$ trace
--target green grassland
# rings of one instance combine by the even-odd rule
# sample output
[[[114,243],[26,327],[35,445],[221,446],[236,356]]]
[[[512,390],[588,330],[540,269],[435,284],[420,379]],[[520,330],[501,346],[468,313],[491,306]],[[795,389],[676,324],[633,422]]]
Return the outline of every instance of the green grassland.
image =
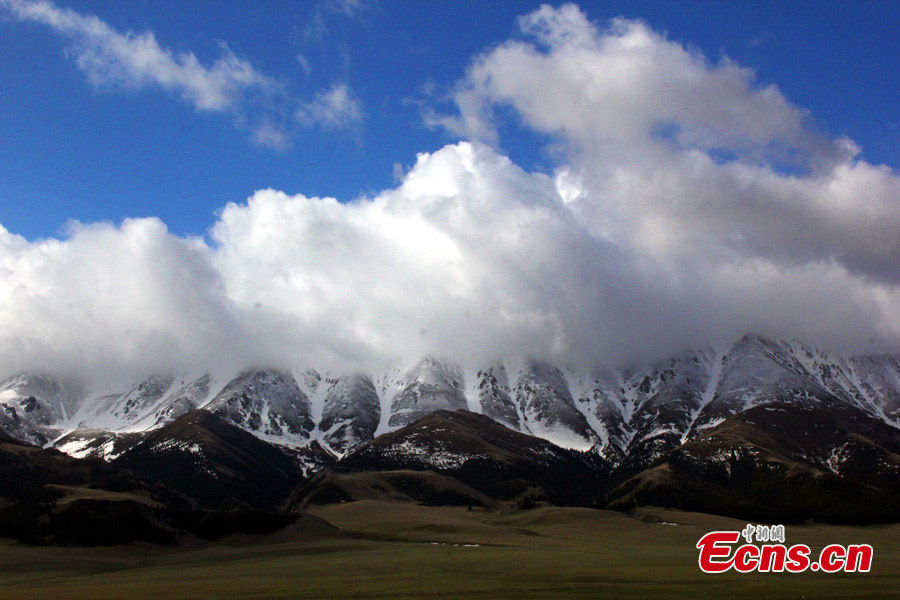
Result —
[[[815,553],[828,543],[871,543],[875,549],[874,567],[869,574],[703,574],[697,567],[696,541],[708,530],[742,528],[743,522],[713,516],[660,509],[643,509],[632,515],[587,509],[546,507],[508,512],[469,511],[466,507],[433,507],[373,501],[315,507],[313,515],[284,530],[264,537],[235,536],[213,544],[187,541],[176,547],[137,545],[108,548],[31,547],[0,540],[0,598],[66,600],[70,599],[259,598],[309,599],[324,598],[677,598],[896,598],[900,592],[900,525],[848,527],[813,524],[787,528],[787,543],[808,543]]]

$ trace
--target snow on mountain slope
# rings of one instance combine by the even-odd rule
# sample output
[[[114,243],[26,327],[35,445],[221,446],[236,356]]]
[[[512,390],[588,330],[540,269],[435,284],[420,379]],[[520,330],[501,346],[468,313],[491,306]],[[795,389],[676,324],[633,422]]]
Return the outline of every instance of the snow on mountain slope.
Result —
[[[407,372],[402,381],[399,390],[392,400],[389,424],[391,428],[404,426],[438,410],[444,409],[449,410],[467,409],[468,405],[467,400],[463,392],[463,377],[461,369],[456,365],[428,356]]]
[[[698,352],[686,353],[652,366],[626,369],[622,372],[598,371],[590,377],[570,372],[569,377],[579,405],[602,440],[597,448],[598,452],[613,464],[619,464],[628,456],[639,456],[642,463],[649,461],[681,443],[693,425],[695,416],[709,399],[709,388],[715,389],[722,357],[709,349]]]
[[[157,375],[145,379],[123,394],[112,394],[101,397],[99,402],[93,403],[78,413],[78,417],[81,421],[90,423],[94,428],[114,430],[126,427],[143,418],[156,407],[165,396],[172,386],[175,378],[173,376]]]
[[[92,429],[78,428],[66,434],[53,442],[53,448],[76,458],[93,458],[109,461],[113,460],[134,445],[142,440],[146,434],[142,432],[126,433],[121,433],[99,429]]]
[[[507,365],[498,362],[476,373],[477,405],[485,415],[515,430],[541,437],[563,447],[585,449],[597,444],[599,440],[608,438],[608,432],[600,421],[593,429],[589,422],[594,416],[585,414],[576,406],[566,373],[557,367],[545,362],[527,359]]]
[[[300,388],[294,377],[287,373],[268,369],[251,369],[241,373],[230,382],[208,403],[202,407],[231,423],[265,440],[291,447],[301,447],[307,444],[315,425],[311,417],[312,409],[309,397]]]
[[[768,403],[825,404],[841,402],[828,388],[806,369],[803,363],[792,350],[790,345],[771,341],[756,335],[748,335],[735,344],[723,359],[722,375],[714,397],[697,416],[694,431],[710,428],[732,415],[755,406]]]
[[[156,428],[169,423],[184,415],[203,404],[209,397],[214,387],[214,380],[211,375],[206,374],[192,380],[183,378],[175,381],[169,393],[145,416],[134,421],[135,427],[143,430]]]
[[[316,442],[326,451],[339,456],[380,434],[395,430],[435,411],[471,408],[513,429],[573,449],[593,449],[612,464],[643,465],[734,415],[758,405],[801,404],[824,410],[843,405],[852,406],[894,427],[900,427],[900,358],[892,356],[836,357],[794,341],[779,341],[748,334],[726,350],[686,352],[654,365],[640,365],[620,371],[563,367],[537,360],[498,361],[465,375],[459,366],[428,356],[407,370],[397,368],[377,376],[360,373],[320,373],[310,369],[291,372],[255,368],[236,374],[155,375],[120,393],[86,398],[49,377],[19,374],[0,383],[0,430],[23,440],[45,445],[58,438],[57,447],[74,455],[110,456],[123,446],[124,435],[156,430],[196,408],[205,408],[264,440],[297,450]]]
[[[562,447],[585,450],[595,445],[599,439],[598,435],[590,426],[584,415],[576,406],[563,371],[557,367],[546,362],[531,360],[527,360],[515,371],[514,380],[511,386],[511,396],[527,430],[533,434]]]
[[[600,438],[595,450],[614,464],[618,464],[623,457],[632,434],[627,422],[633,413],[633,407],[627,405],[623,392],[624,384],[619,373],[608,370],[599,370],[592,373],[584,373],[570,369],[566,372],[576,404]]]
[[[767,401],[748,408],[693,436],[685,443],[673,449],[637,473],[619,472],[620,477],[633,475],[603,495],[597,506],[621,510],[640,505],[666,506],[762,521],[781,520],[801,522],[811,518],[821,521],[862,523],[897,520],[900,480],[900,431],[853,405],[843,401],[829,404],[792,400],[788,402]]]
[[[321,443],[334,453],[340,455],[373,438],[379,424],[381,408],[379,399],[374,383],[370,377],[360,374],[352,374],[333,379],[327,379],[328,390],[325,396],[322,417],[317,429],[321,432]]]
[[[860,400],[864,403],[875,408],[877,414],[896,425],[900,425],[900,360],[897,356],[881,355],[870,355],[855,357],[848,360],[847,387],[857,393]]]
[[[801,371],[840,398],[887,422],[900,423],[900,361],[898,357],[886,355],[868,355],[846,358],[832,357],[821,351],[794,341],[777,343],[799,366]]]
[[[212,392],[222,388],[210,374],[198,375],[153,375],[143,380],[124,393],[105,394],[84,402],[72,420],[80,427],[125,432],[144,431],[164,425],[208,401]]]
[[[483,370],[479,370],[476,374],[478,403],[483,414],[515,430],[530,433],[524,422],[524,418],[516,403],[512,399],[508,375],[505,366],[499,362]]]
[[[0,430],[18,439],[42,446],[55,438],[64,430],[80,398],[78,391],[48,376],[31,374],[19,373],[0,382]]]
[[[379,404],[380,414],[379,423],[375,432],[376,437],[391,430],[390,419],[392,415],[392,406],[393,400],[405,384],[403,372],[400,368],[395,368],[386,372],[378,374],[372,378],[379,400]]]
[[[634,435],[631,443],[637,443],[662,435],[674,436],[679,440],[691,425],[694,413],[704,403],[704,394],[709,386],[715,363],[722,359],[713,352],[701,352],[675,358],[638,376],[633,377],[626,385],[632,388],[634,397],[638,398],[638,405],[630,422]]]
[[[694,432],[699,417],[712,400],[720,384],[723,356],[719,353],[708,349],[698,352],[684,354],[644,372],[633,373],[626,385],[626,393],[635,399],[636,406],[629,425],[633,434],[625,453],[631,466],[648,465],[664,453],[681,444]]]

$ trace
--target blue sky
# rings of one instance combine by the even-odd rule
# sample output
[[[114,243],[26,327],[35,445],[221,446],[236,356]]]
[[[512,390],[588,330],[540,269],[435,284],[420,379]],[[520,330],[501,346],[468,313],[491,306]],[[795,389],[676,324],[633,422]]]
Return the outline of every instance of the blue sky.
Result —
[[[68,219],[90,222],[157,215],[176,233],[205,233],[226,202],[242,202],[256,190],[269,187],[292,193],[333,196],[343,201],[395,186],[394,164],[410,168],[417,152],[434,151],[454,139],[453,134],[424,126],[422,113],[461,78],[475,56],[517,35],[516,18],[537,9],[538,2],[290,2],[241,3],[160,1],[107,2],[62,0],[56,6],[97,17],[119,32],[152,32],[163,50],[193,53],[207,67],[222,55],[222,43],[261,74],[282,82],[291,101],[308,102],[335,84],[345,85],[359,107],[359,116],[339,126],[312,123],[296,127],[291,147],[278,150],[252,143],[250,128],[229,112],[203,112],[171,91],[149,85],[135,89],[93,84],[77,66],[70,39],[42,23],[22,21],[0,9],[0,137],[0,225],[31,240],[58,234]],[[855,139],[869,162],[900,166],[900,68],[900,6],[890,2],[634,2],[581,2],[587,17],[601,25],[616,15],[642,20],[671,39],[698,49],[715,62],[724,56],[757,71],[761,82],[775,82],[790,101],[807,109],[826,132]],[[528,170],[551,171],[555,163],[540,147],[540,139],[509,124],[500,142],[503,151]]]

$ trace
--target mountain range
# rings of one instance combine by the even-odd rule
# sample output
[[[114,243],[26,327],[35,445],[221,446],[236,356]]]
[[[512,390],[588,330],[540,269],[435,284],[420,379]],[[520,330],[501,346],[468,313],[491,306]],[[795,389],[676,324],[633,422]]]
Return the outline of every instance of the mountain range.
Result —
[[[235,374],[153,375],[119,393],[90,394],[88,386],[34,373],[18,373],[0,382],[0,442],[30,448],[28,456],[52,452],[123,471],[149,489],[158,486],[192,510],[301,511],[306,504],[382,496],[420,502],[497,506],[505,502],[521,506],[545,502],[627,510],[640,504],[656,504],[764,520],[887,521],[900,517],[900,361],[892,355],[837,357],[799,343],[746,335],[725,350],[700,349],[654,364],[622,369],[579,369],[535,359],[499,361],[468,373],[452,362],[428,356],[410,367],[383,374],[324,374],[314,370],[247,369]]]

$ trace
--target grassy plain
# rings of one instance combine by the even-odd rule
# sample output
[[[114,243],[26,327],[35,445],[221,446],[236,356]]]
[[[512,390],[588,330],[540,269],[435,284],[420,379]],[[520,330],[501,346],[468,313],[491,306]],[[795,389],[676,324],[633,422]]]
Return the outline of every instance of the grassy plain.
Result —
[[[234,537],[215,544],[186,543],[173,549],[146,545],[105,548],[30,547],[0,540],[0,597],[21,600],[209,598],[250,599],[504,598],[515,599],[546,598],[753,598],[897,598],[900,591],[900,526],[844,527],[814,524],[787,528],[787,543],[809,543],[814,553],[829,543],[870,543],[876,548],[873,568],[870,574],[800,574],[706,575],[698,570],[696,542],[703,533],[717,529],[740,529],[745,523],[719,517],[660,509],[644,509],[632,516],[606,511],[548,507],[512,512],[469,511],[464,507],[431,507],[373,501],[318,507],[311,512],[337,529],[310,518],[267,537]]]

